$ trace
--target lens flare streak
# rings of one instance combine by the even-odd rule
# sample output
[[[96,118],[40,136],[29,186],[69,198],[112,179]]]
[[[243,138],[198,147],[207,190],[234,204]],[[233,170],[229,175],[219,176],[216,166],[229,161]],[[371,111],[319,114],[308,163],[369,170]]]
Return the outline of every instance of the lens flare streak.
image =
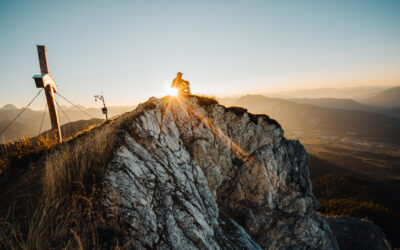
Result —
[[[175,97],[169,97],[168,103],[166,108],[164,112],[161,124],[161,129],[171,109],[172,105],[177,108],[181,108],[185,113],[192,126],[196,125],[195,124],[191,115],[196,118],[200,120],[200,122],[209,127],[211,132],[218,138],[222,140],[234,153],[243,163],[243,165],[252,171],[258,177],[260,182],[265,184],[267,186],[274,186],[282,190],[287,188],[282,186],[278,180],[277,181],[278,177],[274,175],[272,171],[263,166],[264,165],[247,153],[242,149],[226,135],[223,132],[219,127],[215,125],[213,121],[197,111],[191,107],[193,105],[185,98],[181,98],[179,96]]]

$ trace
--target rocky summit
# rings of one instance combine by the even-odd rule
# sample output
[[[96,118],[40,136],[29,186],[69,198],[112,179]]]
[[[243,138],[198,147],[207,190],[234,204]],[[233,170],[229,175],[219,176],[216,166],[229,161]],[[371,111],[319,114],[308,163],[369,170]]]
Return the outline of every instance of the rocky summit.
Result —
[[[241,108],[235,107],[227,108],[210,99],[191,96],[180,97],[152,98],[137,108],[143,110],[124,127],[122,141],[114,153],[106,171],[103,204],[110,208],[110,214],[118,206],[118,216],[127,225],[131,248],[140,249],[339,249],[338,242],[325,218],[315,211],[320,206],[313,194],[307,165],[309,156],[299,141],[287,140],[279,123],[265,115],[254,115]]]
[[[186,94],[177,97],[151,98],[133,111],[81,132],[61,144],[50,144],[42,137],[9,145],[10,157],[0,159],[0,166],[7,166],[0,177],[0,249],[253,249],[390,249],[390,243],[380,229],[371,222],[349,217],[323,217],[317,211],[320,205],[313,194],[308,167],[309,155],[298,141],[285,139],[283,130],[278,122],[266,115],[254,115],[239,107],[224,107],[213,99]]]

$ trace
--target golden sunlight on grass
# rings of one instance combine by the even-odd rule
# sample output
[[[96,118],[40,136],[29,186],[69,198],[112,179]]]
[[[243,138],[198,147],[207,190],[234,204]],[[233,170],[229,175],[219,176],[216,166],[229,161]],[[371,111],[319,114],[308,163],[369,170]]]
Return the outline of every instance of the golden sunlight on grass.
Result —
[[[3,150],[16,152],[12,155],[14,161],[21,160],[7,169],[11,172],[17,163],[23,165],[26,157],[30,160],[29,167],[24,169],[24,174],[21,178],[15,179],[7,178],[6,184],[14,187],[0,197],[0,213],[7,216],[0,217],[0,249],[97,249],[101,249],[100,240],[103,236],[98,228],[106,228],[118,234],[114,239],[113,246],[109,249],[125,249],[122,235],[124,230],[118,224],[116,211],[105,211],[100,200],[104,175],[113,150],[116,146],[120,137],[121,128],[127,126],[126,123],[149,107],[144,104],[139,108],[101,125],[78,135],[60,145],[53,139],[53,144],[40,137],[35,145],[30,138],[18,143],[9,144]],[[45,151],[37,156],[21,154],[23,148],[27,148],[32,151],[38,150]],[[4,204],[14,196],[23,197],[18,199],[19,203]],[[4,164],[9,165],[6,158]]]

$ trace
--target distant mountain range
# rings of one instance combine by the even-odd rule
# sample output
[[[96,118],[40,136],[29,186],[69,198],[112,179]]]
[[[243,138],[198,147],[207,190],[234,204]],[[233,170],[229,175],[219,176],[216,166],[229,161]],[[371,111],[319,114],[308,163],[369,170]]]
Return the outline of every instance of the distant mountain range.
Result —
[[[44,110],[35,110],[27,109],[6,131],[0,138],[0,144],[12,140],[16,140],[26,136],[32,137],[37,135],[41,132],[48,131],[51,127],[48,111],[43,115]],[[62,110],[58,110],[59,119],[61,125],[64,124],[82,120],[98,119],[102,120],[104,117],[100,108],[89,108],[79,105],[80,110],[75,107],[70,107],[62,106]],[[8,104],[0,108],[0,132],[20,113],[22,109],[20,109],[11,104]],[[134,109],[134,106],[112,106],[108,108],[109,117],[121,114]],[[43,120],[42,128],[40,129],[42,118]]]
[[[326,108],[347,110],[372,112],[384,114],[396,117],[400,117],[400,87],[355,87],[351,88],[331,88],[309,89],[300,89],[298,90],[275,92],[262,95],[272,98],[279,98],[301,104],[308,104]],[[236,105],[234,104],[240,97],[224,97],[218,99],[221,104],[228,106]]]
[[[385,86],[356,86],[358,87],[335,88],[325,88],[303,89],[297,89],[285,91],[269,92],[265,94],[266,96],[286,99],[299,98],[307,98],[311,99],[324,98],[329,98],[352,99],[358,101],[377,95],[384,91],[391,89],[393,87]]]
[[[317,106],[321,107],[337,109],[351,110],[370,111],[375,111],[375,108],[371,106],[364,104],[362,104],[352,99],[348,99],[328,98],[318,98],[314,99],[306,98],[292,98],[294,99],[289,99],[287,100],[292,101],[301,104],[308,104]]]
[[[338,135],[360,137],[367,139],[372,139],[395,143],[400,143],[400,119],[386,115],[370,112],[328,108],[324,107],[319,107],[314,105],[297,103],[292,101],[276,98],[270,98],[258,95],[248,95],[241,98],[235,102],[235,106],[247,108],[250,112],[267,114],[281,123],[284,129],[297,130],[307,133],[321,132],[334,135]]]
[[[338,99],[347,100],[351,99],[360,103],[372,106],[397,107],[400,107],[400,86],[393,87],[381,86],[364,87],[360,86],[361,87],[341,88],[330,88],[308,89],[299,89],[287,91],[283,91],[266,93],[265,96],[277,98],[288,99]]]
[[[259,95],[250,95],[239,98],[219,98],[220,103],[229,106],[242,106],[255,113],[266,113],[283,124],[284,128],[297,129],[304,131],[314,131],[318,130],[331,133],[346,135],[360,136],[388,141],[400,141],[400,130],[399,126],[400,110],[400,87],[354,87],[356,88],[338,89],[331,88],[300,90],[275,93],[274,96],[281,96],[285,98],[270,98]],[[43,111],[38,111],[27,109],[9,129],[0,138],[1,142],[18,139],[25,136],[34,136],[38,134],[43,116]],[[64,124],[75,121],[95,118],[104,119],[100,108],[88,108],[78,105],[81,110],[74,107],[63,106],[59,113],[60,124]],[[0,108],[0,132],[21,110],[10,103]],[[109,107],[109,117],[121,114],[134,109],[134,105]],[[41,131],[50,130],[50,120],[46,112]]]
[[[371,105],[383,106],[392,107],[400,107],[400,87],[395,87],[380,92],[377,94],[369,97],[362,100],[360,101],[363,103]]]
[[[349,110],[358,111],[364,111],[371,112],[380,113],[396,117],[400,117],[400,106],[398,107],[379,106],[371,105],[364,104],[351,99],[324,98],[311,99],[305,98],[294,98],[288,100],[301,104],[308,104],[326,108],[337,109]]]

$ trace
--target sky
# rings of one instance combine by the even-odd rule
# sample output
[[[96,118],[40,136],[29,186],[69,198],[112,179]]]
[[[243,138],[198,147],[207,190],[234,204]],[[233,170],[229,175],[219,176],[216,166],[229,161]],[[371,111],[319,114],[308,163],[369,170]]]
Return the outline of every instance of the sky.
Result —
[[[36,44],[42,44],[47,46],[50,71],[57,83],[59,92],[74,102],[88,106],[95,106],[93,95],[103,93],[108,105],[132,105],[146,100],[151,96],[161,97],[165,94],[178,71],[184,72],[183,78],[190,81],[193,93],[223,96],[262,93],[278,89],[315,88],[320,87],[341,87],[363,85],[400,85],[400,1],[339,0],[335,1],[305,0],[268,1],[264,0],[194,1],[109,1],[101,0],[73,1],[38,1],[0,0],[0,106],[10,103],[24,107],[37,92],[32,76],[40,72],[37,55]],[[44,109],[45,98],[42,94],[32,107]]]

